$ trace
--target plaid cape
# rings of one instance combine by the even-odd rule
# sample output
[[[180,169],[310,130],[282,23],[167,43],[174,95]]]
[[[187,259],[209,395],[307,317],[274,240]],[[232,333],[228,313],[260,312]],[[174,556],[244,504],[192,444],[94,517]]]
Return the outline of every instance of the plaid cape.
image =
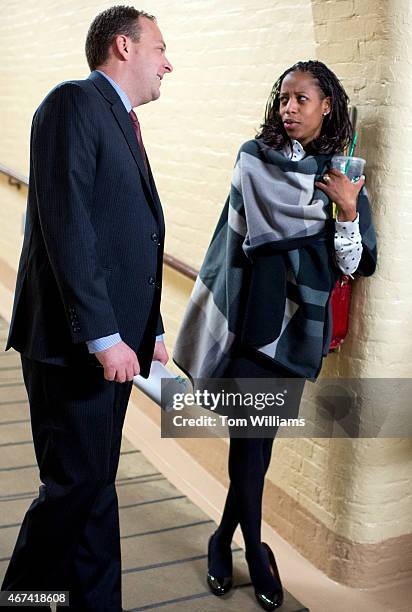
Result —
[[[327,355],[332,330],[329,309],[329,296],[340,273],[334,261],[334,222],[331,218],[331,203],[324,192],[314,187],[315,180],[319,180],[329,166],[331,155],[308,156],[297,162],[266,146],[262,141],[256,139],[247,142],[240,148],[235,165],[230,192],[192,292],[178,336],[173,357],[176,364],[192,378],[224,377],[225,368],[239,346],[243,345],[259,351],[295,375],[314,379],[320,371],[323,356]],[[376,266],[376,241],[366,189],[362,187],[357,204],[363,248],[362,258],[357,273],[366,276],[372,274]]]

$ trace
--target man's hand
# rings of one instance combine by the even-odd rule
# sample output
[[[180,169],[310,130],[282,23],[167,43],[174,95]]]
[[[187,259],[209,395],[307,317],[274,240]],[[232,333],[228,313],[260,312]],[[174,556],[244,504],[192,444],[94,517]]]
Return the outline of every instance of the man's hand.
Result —
[[[133,376],[140,374],[140,366],[135,352],[125,343],[122,341],[103,351],[96,352],[95,355],[104,368],[104,378],[109,381],[115,381],[121,383],[133,380]]]
[[[163,341],[156,341],[152,360],[161,362],[164,365],[166,365],[169,359],[169,358],[165,345]]]

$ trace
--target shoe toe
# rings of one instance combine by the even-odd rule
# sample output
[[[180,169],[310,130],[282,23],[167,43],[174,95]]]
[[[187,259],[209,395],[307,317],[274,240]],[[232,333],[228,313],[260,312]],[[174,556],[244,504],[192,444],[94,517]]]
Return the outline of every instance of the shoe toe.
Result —
[[[262,608],[270,612],[278,608],[282,605],[283,601],[283,591],[277,591],[270,596],[266,595],[262,593],[255,593],[257,601]]]
[[[218,577],[211,575],[209,572],[207,575],[207,582],[211,590],[215,595],[220,596],[225,594],[231,589],[232,585],[232,576],[226,577]]]

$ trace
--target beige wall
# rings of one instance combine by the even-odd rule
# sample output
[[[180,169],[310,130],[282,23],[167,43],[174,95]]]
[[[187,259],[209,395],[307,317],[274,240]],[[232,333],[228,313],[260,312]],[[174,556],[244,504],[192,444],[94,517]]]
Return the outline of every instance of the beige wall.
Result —
[[[319,58],[337,72],[359,112],[360,140],[359,153],[367,158],[367,177],[379,238],[380,264],[376,276],[356,283],[352,308],[351,334],[341,352],[328,357],[323,375],[410,376],[411,351],[410,347],[411,325],[408,315],[411,286],[406,267],[411,219],[411,182],[408,158],[411,137],[411,10],[407,0],[307,0],[203,1],[140,3],[139,8],[155,13],[168,45],[168,56],[176,70],[163,80],[161,100],[139,110],[143,134],[165,210],[168,227],[166,251],[199,268],[229,186],[232,167],[239,144],[256,134],[273,80],[288,66],[299,59]],[[276,441],[265,500],[265,516],[290,542],[336,580],[363,586],[371,585],[384,567],[382,580],[392,583],[412,571],[411,566],[398,567],[399,552],[411,545],[411,489],[408,479],[411,469],[411,443],[407,440],[315,440],[297,439]],[[112,3],[71,1],[31,0],[10,4],[0,20],[0,119],[1,125],[0,162],[27,174],[28,162],[28,139],[32,113],[49,89],[59,81],[88,75],[83,53],[85,33],[93,15]],[[21,243],[20,230],[25,195],[0,178],[0,279],[10,291]],[[168,344],[171,348],[192,284],[167,270],[163,302]],[[208,463],[207,440],[186,447],[203,463],[224,480],[225,443],[219,446],[220,457]]]

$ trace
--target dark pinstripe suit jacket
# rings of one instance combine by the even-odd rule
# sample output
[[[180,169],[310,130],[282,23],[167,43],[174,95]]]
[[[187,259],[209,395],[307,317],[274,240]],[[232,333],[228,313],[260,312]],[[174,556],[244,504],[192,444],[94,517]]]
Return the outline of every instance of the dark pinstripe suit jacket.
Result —
[[[120,98],[108,81],[94,71],[87,80],[67,82],[59,85],[50,92],[34,115],[31,136],[30,176],[25,234],[19,267],[10,333],[7,348],[11,346],[30,358],[64,364],[90,362],[85,341],[120,332],[123,340],[137,352],[143,373],[147,373],[150,365],[156,333],[163,333],[160,315],[160,302],[164,233],[164,224],[161,206],[151,172],[146,173],[131,121]]]

